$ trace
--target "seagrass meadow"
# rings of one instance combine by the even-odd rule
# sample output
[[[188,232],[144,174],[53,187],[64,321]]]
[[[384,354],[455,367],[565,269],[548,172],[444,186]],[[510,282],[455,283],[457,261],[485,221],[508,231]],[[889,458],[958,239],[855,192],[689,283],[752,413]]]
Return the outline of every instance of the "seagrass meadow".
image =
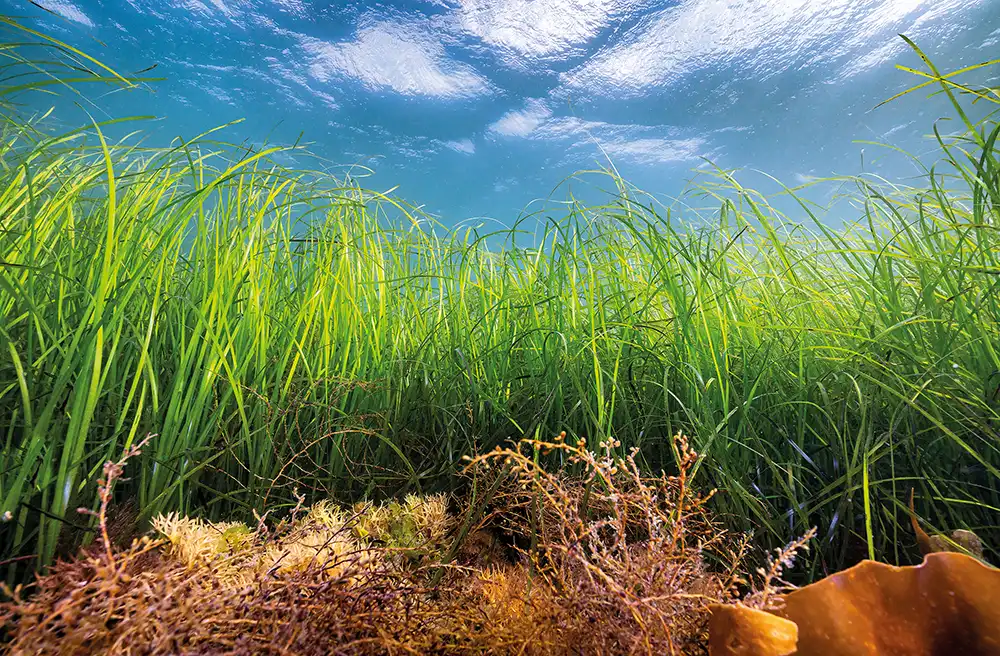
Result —
[[[525,437],[547,439],[563,431],[594,446],[610,441],[621,455],[638,446],[640,465],[652,472],[677,470],[671,436],[683,430],[701,457],[693,473],[696,486],[718,489],[712,511],[732,532],[750,532],[760,548],[779,546],[817,526],[810,570],[815,576],[867,557],[908,564],[916,554],[906,504],[911,487],[929,528],[974,530],[984,541],[991,560],[1000,541],[1000,162],[997,89],[965,83],[990,65],[939,73],[927,59],[913,92],[947,94],[953,120],[933,125],[939,156],[918,183],[903,185],[867,177],[830,180],[850,196],[851,220],[836,225],[790,189],[780,195],[795,211],[778,212],[768,197],[740,185],[740,173],[720,170],[691,187],[703,211],[663,205],[608,170],[579,174],[607,191],[596,204],[567,198],[499,233],[446,228],[391,195],[365,190],[356,179],[288,164],[313,161],[296,147],[240,148],[218,140],[224,131],[155,148],[142,139],[142,122],[98,121],[64,131],[25,111],[18,100],[50,91],[75,99],[96,89],[136,86],[77,50],[4,19],[0,145],[0,549],[11,573],[48,564],[92,535],[94,520],[76,509],[97,507],[102,464],[154,433],[114,492],[140,524],[169,511],[222,522],[295,507],[297,498],[355,500],[450,490],[463,457]]]

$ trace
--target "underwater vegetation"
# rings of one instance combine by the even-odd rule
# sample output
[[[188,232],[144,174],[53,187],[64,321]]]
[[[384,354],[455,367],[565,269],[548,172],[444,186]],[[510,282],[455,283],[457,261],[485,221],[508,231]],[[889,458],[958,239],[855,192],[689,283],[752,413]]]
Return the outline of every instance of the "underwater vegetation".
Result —
[[[349,510],[325,502],[293,510],[286,519],[249,526],[230,522],[211,523],[167,514],[154,520],[156,539],[146,535],[121,548],[108,541],[106,507],[127,460],[141,455],[137,447],[104,468],[97,519],[103,536],[77,559],[57,563],[31,587],[8,590],[11,600],[0,605],[0,618],[9,630],[8,652],[14,654],[152,654],[175,653],[250,654],[518,653],[525,654],[604,653],[705,653],[709,602],[734,602],[742,551],[729,550],[721,530],[708,519],[704,498],[691,490],[688,477],[697,457],[680,436],[676,442],[681,461],[677,476],[648,478],[632,458],[589,451],[584,443],[568,444],[562,437],[554,441],[525,441],[517,448],[491,452],[470,462],[465,471],[475,482],[468,510],[452,518],[440,496],[408,497],[404,503],[368,504]],[[511,540],[507,556],[492,557],[463,536],[469,532],[501,531]],[[553,472],[535,463],[542,450],[564,455],[567,467]],[[703,558],[712,553],[728,566],[710,572]],[[457,519],[463,524],[457,538],[449,535]]]
[[[128,449],[119,461],[106,463],[99,486],[98,543],[72,560],[57,562],[30,587],[3,588],[9,600],[0,604],[0,620],[8,631],[5,649],[13,654],[290,654],[440,653],[445,654],[709,654],[715,656],[785,656],[792,654],[990,655],[998,653],[1000,571],[962,553],[931,552],[920,566],[898,568],[869,560],[798,590],[781,579],[815,535],[815,529],[776,552],[753,580],[744,577],[750,540],[726,534],[706,511],[711,496],[694,493],[689,477],[698,457],[682,434],[673,439],[679,458],[677,475],[650,478],[636,465],[636,449],[622,459],[607,444],[596,454],[581,439],[570,446],[562,433],[553,441],[523,440],[517,448],[495,450],[471,460],[464,473],[474,481],[457,517],[450,514],[445,496],[407,497],[403,503],[361,504],[349,510],[323,500],[272,523],[260,516],[255,527],[233,522],[209,522],[170,514],[154,519],[154,531],[120,547],[109,537],[108,508],[128,459],[138,457],[152,436]],[[566,465],[556,470],[538,465],[539,454],[563,455]]]
[[[114,490],[136,525],[179,536],[219,527],[228,548],[261,543],[257,517],[286,514],[306,498],[312,515],[328,513],[326,529],[290,539],[303,549],[259,593],[260,623],[279,622],[293,594],[280,577],[304,576],[317,594],[334,594],[313,573],[295,574],[295,563],[356,553],[373,535],[420,563],[424,529],[406,504],[468,483],[461,457],[564,431],[620,459],[632,456],[642,472],[677,471],[683,460],[671,437],[683,431],[700,457],[689,472],[702,490],[718,489],[709,502],[714,520],[766,550],[818,528],[804,576],[815,578],[866,557],[901,564],[916,558],[906,497],[916,487],[917,512],[931,532],[973,531],[994,561],[1000,538],[1000,329],[1000,163],[997,89],[965,82],[996,61],[942,74],[928,60],[917,92],[947,94],[955,116],[933,126],[940,159],[914,187],[863,177],[838,179],[858,218],[835,227],[803,199],[793,220],[727,170],[696,185],[705,212],[666,207],[609,171],[580,174],[608,187],[604,203],[569,202],[497,234],[445,228],[398,199],[363,189],[355,180],[287,164],[298,148],[232,146],[211,133],[161,148],[147,146],[139,133],[111,138],[130,123],[119,118],[58,132],[16,105],[22,94],[134,85],[76,49],[5,19],[0,113],[0,546],[11,582],[98,537],[100,521],[76,509],[99,509],[101,467],[155,432]],[[132,563],[152,559],[158,588],[122,584],[99,613],[123,613],[128,595],[148,595],[142,631],[191,616],[214,598],[241,609],[219,566],[199,561],[204,545],[161,558],[151,542],[55,568],[53,575],[76,581],[87,567],[131,572]],[[415,598],[350,556],[351,576],[368,577],[375,592],[351,592],[343,603],[375,604],[370,612],[407,614]],[[355,501],[372,498],[372,509],[396,502],[387,519],[340,526]],[[275,543],[232,574],[270,572],[287,543]],[[252,634],[243,616],[231,616],[226,631]],[[151,604],[161,598],[202,600],[174,608]],[[564,465],[556,448],[537,464]],[[54,600],[61,578],[38,595]]]

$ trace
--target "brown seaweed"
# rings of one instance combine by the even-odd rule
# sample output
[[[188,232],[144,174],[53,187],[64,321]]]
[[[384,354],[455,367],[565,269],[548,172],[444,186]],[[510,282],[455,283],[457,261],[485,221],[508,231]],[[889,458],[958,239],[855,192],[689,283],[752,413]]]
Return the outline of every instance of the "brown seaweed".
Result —
[[[763,611],[743,606],[713,606],[710,652],[713,656],[785,656],[789,654],[814,654],[826,656],[994,656],[1000,654],[1000,571],[970,556],[952,552],[932,552],[918,566],[900,567],[868,561],[778,598],[778,607]]]

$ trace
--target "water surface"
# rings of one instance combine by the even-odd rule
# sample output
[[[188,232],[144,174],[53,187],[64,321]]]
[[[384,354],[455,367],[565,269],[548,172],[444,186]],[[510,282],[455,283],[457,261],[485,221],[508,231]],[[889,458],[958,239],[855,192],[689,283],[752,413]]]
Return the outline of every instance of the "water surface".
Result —
[[[1000,56],[1000,1],[991,0],[435,0],[396,2],[300,0],[37,0],[48,12],[21,0],[0,0],[2,12],[19,15],[128,73],[156,65],[155,74],[168,77],[151,91],[107,94],[96,101],[110,115],[153,114],[161,119],[151,126],[157,139],[194,135],[219,124],[246,119],[224,133],[232,141],[292,143],[299,139],[331,166],[360,164],[375,171],[368,183],[382,189],[398,185],[399,193],[450,223],[485,215],[508,224],[531,199],[545,196],[570,172],[612,163],[635,184],[665,195],[675,194],[706,159],[723,166],[761,169],[793,185],[821,176],[868,171],[901,181],[917,172],[910,163],[857,140],[886,140],[920,154],[934,149],[925,137],[935,117],[946,113],[941,99],[909,98],[872,112],[874,106],[914,80],[893,64],[919,65],[897,33],[909,35],[945,69]]]

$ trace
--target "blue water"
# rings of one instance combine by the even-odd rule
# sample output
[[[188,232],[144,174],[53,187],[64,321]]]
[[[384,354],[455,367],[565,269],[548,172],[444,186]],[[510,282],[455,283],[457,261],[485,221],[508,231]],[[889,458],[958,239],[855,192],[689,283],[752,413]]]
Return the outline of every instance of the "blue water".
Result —
[[[612,163],[634,184],[668,197],[677,194],[706,158],[723,167],[760,169],[791,185],[834,174],[873,173],[904,181],[917,170],[904,158],[859,141],[886,141],[920,154],[934,150],[927,137],[934,119],[947,113],[942,99],[908,98],[873,111],[873,106],[916,81],[894,64],[920,65],[897,34],[910,35],[944,69],[1000,57],[1000,0],[432,0],[389,3],[315,0],[37,0],[48,12],[22,0],[0,0],[0,12],[19,16],[127,73],[157,65],[150,74],[168,78],[142,91],[110,93],[93,98],[98,110],[114,116],[152,114],[152,139],[189,138],[219,124],[246,119],[222,133],[228,141],[290,143],[300,139],[330,166],[360,164],[374,171],[367,185],[388,188],[451,224],[483,215],[508,225],[531,200],[547,196],[569,173]],[[41,95],[32,101],[41,109],[52,101]],[[765,181],[748,170],[744,178]]]

